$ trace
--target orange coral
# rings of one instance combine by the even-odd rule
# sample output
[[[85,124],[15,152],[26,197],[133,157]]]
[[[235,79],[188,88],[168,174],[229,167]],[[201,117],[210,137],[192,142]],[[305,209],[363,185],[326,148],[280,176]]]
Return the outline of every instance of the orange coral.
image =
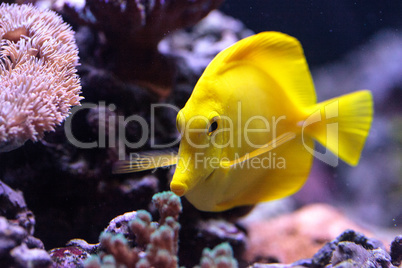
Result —
[[[74,34],[70,26],[63,22],[62,18],[53,11],[42,11],[30,5],[3,4],[0,7],[0,126],[0,151],[8,151],[20,146],[28,139],[35,141],[43,137],[45,131],[51,131],[67,117],[71,106],[79,105],[81,85],[76,68],[78,64],[78,50],[75,43]]]

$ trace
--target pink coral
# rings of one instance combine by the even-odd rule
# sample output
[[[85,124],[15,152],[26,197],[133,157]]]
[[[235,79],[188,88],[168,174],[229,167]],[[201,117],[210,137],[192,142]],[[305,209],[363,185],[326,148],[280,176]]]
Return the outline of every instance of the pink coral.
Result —
[[[78,105],[81,98],[79,94],[81,89],[80,81],[75,68],[78,64],[78,50],[75,43],[74,34],[70,26],[63,22],[62,18],[53,11],[42,11],[30,5],[3,4],[0,7],[0,100],[0,151],[8,151],[20,146],[28,139],[35,141],[43,137],[45,131],[51,131],[67,117],[71,106]]]

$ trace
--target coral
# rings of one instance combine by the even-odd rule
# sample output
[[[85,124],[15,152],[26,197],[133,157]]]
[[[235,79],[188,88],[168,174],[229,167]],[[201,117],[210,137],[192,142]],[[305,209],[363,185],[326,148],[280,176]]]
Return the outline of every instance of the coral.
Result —
[[[121,264],[124,267],[153,267],[174,268],[178,267],[178,248],[180,224],[177,222],[179,214],[182,209],[180,198],[171,192],[163,192],[154,195],[152,200],[155,207],[158,209],[160,218],[158,222],[152,222],[152,216],[146,211],[142,210],[126,213],[113,219],[105,230],[100,236],[100,243],[96,245],[91,245],[82,240],[77,239],[70,241],[68,248],[56,249],[57,254],[60,255],[60,250],[69,250],[72,248],[79,252],[84,251],[98,254],[90,256],[84,263],[85,267],[95,268],[102,267],[119,267]],[[211,250],[207,248],[203,250],[201,261],[199,268],[234,268],[238,266],[237,262],[233,257],[233,251],[229,243],[222,243]],[[59,264],[62,260],[58,259]]]
[[[181,208],[180,198],[171,192],[163,192],[154,195],[153,200],[154,205],[158,208],[160,216],[159,223],[153,222],[150,214],[146,211],[142,210],[135,212],[127,213],[112,220],[110,224],[100,236],[99,248],[105,250],[105,252],[101,252],[98,257],[92,257],[86,261],[86,267],[102,267],[111,262],[118,264],[122,264],[128,267],[161,267],[172,268],[178,266],[177,252],[178,248],[178,233],[180,226],[177,221]],[[130,238],[130,232],[134,236],[137,247],[132,248],[129,241],[126,237]],[[128,229],[129,233],[125,233]],[[123,228],[123,225],[128,226]]]
[[[175,195],[170,192],[163,192],[161,193],[155,194],[152,199],[152,201],[154,205],[158,210],[160,214],[160,220],[161,224],[164,224],[168,217],[172,217],[173,219],[177,221],[178,219],[179,214],[182,210],[182,206],[180,200],[180,198],[176,195]]]
[[[126,38],[139,39],[133,43],[138,47],[154,47],[165,35],[174,30],[191,26],[195,24],[208,14],[211,10],[217,8],[224,1],[198,0],[193,1],[185,0],[174,1],[170,0],[165,1],[163,0],[150,1],[152,0],[138,1],[129,0],[125,1],[115,1],[89,0],[85,2],[85,6],[78,6],[73,2],[65,1],[66,8],[73,8],[82,15],[80,19],[86,23],[95,27],[103,31],[108,36],[125,36]]]
[[[141,265],[146,265],[143,267],[160,267],[173,268],[178,266],[177,250],[178,248],[178,236],[177,236],[180,225],[170,218],[166,218],[166,225],[163,225],[159,228],[151,235],[150,240],[150,244],[148,245],[145,253],[147,254],[146,259],[141,259]],[[173,227],[169,226],[173,224]]]
[[[152,224],[152,218],[150,214],[148,212],[139,210],[141,211],[138,211],[135,219],[130,223],[130,227],[132,231],[136,234],[136,241],[138,245],[139,246],[144,249],[146,248],[146,245],[150,243],[150,239],[151,235],[157,228],[156,224]]]
[[[68,117],[64,125],[71,120],[74,137],[83,142],[96,141],[101,145],[101,131],[103,128],[106,136],[106,147],[90,149],[83,149],[73,145],[66,135],[65,129],[57,128],[55,132],[47,133],[41,143],[27,143],[24,147],[9,153],[0,155],[0,172],[7,183],[24,191],[26,199],[34,210],[37,222],[36,233],[49,248],[61,247],[69,239],[79,237],[91,242],[97,241],[99,234],[113,217],[129,211],[149,208],[153,193],[168,189],[169,170],[159,170],[152,174],[128,174],[115,176],[111,174],[111,166],[118,156],[119,150],[129,153],[135,151],[118,142],[120,125],[115,127],[115,137],[109,136],[110,119],[126,118],[135,114],[148,120],[151,116],[149,107],[158,100],[145,87],[132,83],[123,82],[111,72],[109,67],[98,63],[103,54],[98,54],[103,35],[92,27],[72,24],[78,32],[76,36],[81,64],[78,68],[85,97],[85,103],[97,103],[97,107],[81,110]],[[148,142],[143,146],[149,149],[151,141],[160,144],[171,142],[178,137],[174,109],[158,108],[155,111],[155,139]],[[182,65],[176,74],[174,92],[171,97],[175,99],[168,102],[178,106],[187,99],[198,78],[188,66]],[[142,135],[142,128],[134,122],[130,122],[122,128],[127,141],[134,142]],[[207,246],[211,247],[217,244],[209,244],[200,237],[196,237],[201,240],[195,254],[201,255],[202,249]],[[135,68],[147,68],[138,59],[131,62]],[[156,79],[166,71],[164,69],[152,74]],[[179,250],[191,249],[183,240],[184,246]],[[110,141],[115,138],[116,147],[110,146]],[[195,223],[198,221],[190,216],[188,220]],[[220,238],[216,243],[222,243],[226,238]],[[114,59],[112,58],[105,62],[113,64]],[[65,20],[72,21],[68,16],[63,16]],[[105,113],[105,121],[100,115]],[[109,109],[114,104],[115,110]],[[103,209],[97,209],[100,205]],[[48,223],[52,218],[52,224]]]
[[[203,251],[201,259],[200,264],[199,266],[195,266],[194,268],[234,268],[238,267],[238,263],[237,262],[233,257],[233,252],[231,247],[229,243],[223,243],[218,245],[213,249],[205,248]]]
[[[176,212],[162,209],[160,221],[155,209],[150,206],[151,197],[155,192],[167,189],[170,173],[166,170],[158,170],[154,173],[116,175],[110,174],[110,167],[117,157],[117,149],[109,147],[82,150],[69,143],[62,128],[57,128],[55,132],[47,134],[43,143],[28,143],[23,148],[0,156],[0,177],[13,187],[23,190],[27,201],[35,216],[26,207],[21,194],[1,185],[0,190],[2,216],[6,216],[9,236],[3,235],[0,248],[7,252],[7,259],[15,266],[22,266],[25,249],[43,249],[39,240],[32,237],[34,227],[48,248],[57,247],[72,237],[82,237],[90,242],[97,241],[100,232],[114,216],[124,214],[112,221],[101,238],[102,243],[93,245],[76,238],[62,248],[56,248],[49,253],[55,264],[64,267],[82,267],[83,260],[90,254],[100,254],[92,259],[92,263],[113,267],[134,261],[123,258],[138,257],[137,266],[148,266],[149,262],[146,256],[153,259],[160,258],[168,266],[176,263],[177,247],[176,239],[178,230]],[[76,20],[65,9],[62,14],[77,29],[82,66],[77,68],[82,78],[85,97],[89,103],[105,103],[78,113],[74,118],[73,134],[81,141],[96,141],[100,144],[100,136],[104,130],[107,146],[114,137],[109,133],[119,134],[118,116],[126,118],[134,114],[150,119],[149,106],[158,100],[147,90],[148,86],[162,96],[167,96],[169,90],[165,88],[174,72],[172,95],[167,101],[179,107],[184,105],[200,73],[218,51],[250,33],[242,24],[214,11],[193,29],[180,30],[175,33],[162,32],[180,16],[173,7],[201,14],[202,8],[195,4],[209,1],[164,1],[173,9],[163,9],[149,4],[153,1],[110,0],[86,1],[68,1],[84,5],[76,8],[84,21]],[[224,241],[229,241],[241,268],[241,249],[248,245],[246,233],[239,225],[220,219],[221,213],[207,216],[189,208],[180,217],[179,264],[192,268],[205,247],[212,248]],[[329,93],[349,88],[349,79],[367,81],[367,85],[378,84],[377,77],[382,76],[381,86],[373,88],[379,96],[400,84],[392,82],[399,78],[394,59],[401,56],[398,49],[399,34],[394,32],[395,41],[380,45],[384,50],[376,52],[367,48],[361,58],[350,56],[351,60],[335,68],[327,68],[325,74],[329,73],[334,80],[329,88],[323,83],[319,90],[328,88]],[[282,229],[266,232],[273,235],[266,240],[274,251],[263,252],[262,257],[278,256],[277,251],[290,254],[303,253],[311,245],[320,247],[340,232],[344,225],[331,232],[327,232],[338,220],[321,214],[307,217],[321,219],[322,225],[310,225],[300,229],[284,224]],[[355,239],[328,246],[314,261],[345,263],[348,256],[357,253],[368,261],[374,253],[387,263],[388,257],[357,244]],[[361,210],[366,217],[383,221],[383,216],[372,217],[373,211],[398,211],[399,205],[385,205],[372,189],[354,179],[347,182],[355,185],[357,190],[346,193],[353,198],[363,192],[369,192],[371,208]],[[177,137],[174,112],[158,111],[155,118],[156,144]],[[390,183],[377,184],[380,172],[384,181],[392,175],[376,165],[368,165],[368,171],[352,178],[360,177],[378,188]],[[402,250],[400,237],[391,244],[392,265],[399,265]],[[136,124],[128,124],[125,134],[128,141],[135,141],[142,131]],[[215,261],[217,255],[206,250],[200,267],[218,265]],[[375,139],[384,142],[385,127],[377,124]],[[313,267],[313,258],[293,263],[292,267]],[[391,160],[389,152],[379,151],[374,163],[381,159]],[[341,192],[339,188],[333,188],[324,183],[327,192]],[[341,79],[333,78],[334,70],[339,70]],[[38,4],[64,1],[37,0]],[[398,217],[397,213],[384,212],[389,217]],[[141,12],[133,11],[142,4],[145,8]],[[282,243],[292,244],[293,248],[281,247]],[[299,243],[298,234],[304,239],[307,244]],[[156,47],[157,40],[167,35],[164,39]],[[360,65],[368,67],[362,74]],[[12,43],[17,37],[7,36]],[[372,68],[379,63],[385,68]],[[392,194],[382,194],[383,198],[389,198]],[[7,263],[1,262],[0,267],[8,267]],[[144,84],[127,83],[134,80]],[[167,12],[156,15],[156,10]],[[126,145],[127,153],[133,152]],[[155,26],[159,20],[162,27]],[[313,252],[303,256],[312,257]],[[393,196],[397,199],[399,195],[395,192]],[[132,210],[139,211],[122,214]],[[260,235],[266,230],[261,228]],[[301,39],[310,39],[304,35]],[[368,61],[377,63],[368,65]],[[116,125],[111,121],[116,118]]]
[[[134,212],[128,212],[120,216],[115,217],[109,224],[105,230],[105,232],[113,234],[121,234],[127,237],[130,231],[129,230],[128,223],[137,220],[140,216],[138,215],[142,213],[138,212],[132,211]]]
[[[1,44],[0,55],[0,72],[1,80],[0,85],[2,89],[0,96],[1,107],[0,112],[0,151],[8,151],[20,146],[28,139],[35,141],[43,137],[45,131],[53,131],[67,116],[71,106],[78,105],[81,98],[79,94],[81,87],[75,68],[78,64],[78,53],[72,29],[53,11],[42,11],[30,5],[3,4],[0,7],[0,40]]]
[[[221,4],[224,0],[181,0],[177,1],[169,0],[151,0],[139,1],[131,0],[121,1],[87,0],[83,6],[72,1],[64,1],[65,5],[59,11],[64,13],[73,21],[82,25],[87,25],[95,32],[99,42],[95,50],[98,66],[103,66],[111,71],[122,80],[139,83],[163,98],[167,97],[170,93],[175,73],[175,67],[173,63],[158,52],[157,45],[165,36],[178,29],[192,26]]]
[[[124,236],[120,234],[114,235],[103,232],[100,237],[100,243],[101,247],[106,249],[106,251],[114,257],[116,263],[123,264],[127,267],[135,267],[134,265],[140,260],[139,254],[140,252],[135,248],[131,249],[128,245],[128,243]]]

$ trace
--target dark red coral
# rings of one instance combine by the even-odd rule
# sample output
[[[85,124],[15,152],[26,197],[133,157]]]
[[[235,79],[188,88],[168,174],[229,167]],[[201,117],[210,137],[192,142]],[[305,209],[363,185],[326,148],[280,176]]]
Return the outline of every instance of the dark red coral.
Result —
[[[173,31],[194,25],[203,18],[212,10],[218,7],[224,0],[128,0],[124,1],[118,0],[87,0],[84,8],[76,9],[68,4],[64,5],[64,12],[71,18],[80,23],[85,23],[98,32],[101,43],[96,52],[103,65],[124,81],[137,82],[149,88],[163,98],[169,94],[174,73],[174,65],[159,53],[157,47],[159,42],[167,35]]]

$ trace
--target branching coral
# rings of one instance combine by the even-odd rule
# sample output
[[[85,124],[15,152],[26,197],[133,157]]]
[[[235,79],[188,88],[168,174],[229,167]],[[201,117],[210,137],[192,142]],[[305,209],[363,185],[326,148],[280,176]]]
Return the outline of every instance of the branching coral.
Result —
[[[164,192],[154,195],[153,200],[154,205],[158,208],[160,215],[159,223],[153,222],[150,214],[144,210],[128,213],[112,220],[111,225],[118,227],[117,231],[110,226],[101,234],[99,247],[106,251],[98,256],[87,260],[86,267],[104,267],[101,265],[110,265],[110,262],[117,264],[122,264],[126,267],[159,267],[174,268],[178,266],[177,252],[178,250],[178,234],[180,227],[178,221],[178,216],[182,209],[180,198],[171,192]],[[130,237],[130,232],[135,238],[135,243],[137,247],[131,248],[126,236]],[[128,234],[126,228],[122,228],[122,224],[128,226]]]
[[[233,254],[233,251],[229,243],[223,243],[218,245],[213,249],[212,250],[208,248],[204,249],[202,255],[200,266],[193,267],[196,268],[233,268],[238,266],[238,264],[236,260],[232,258]]]
[[[160,216],[159,222],[152,222],[152,216],[146,211],[142,210],[135,212],[127,213],[114,219],[106,230],[101,234],[99,248],[105,250],[98,255],[92,257],[86,261],[86,268],[113,267],[124,267],[147,268],[151,267],[172,268],[178,267],[178,246],[180,225],[177,221],[182,208],[180,198],[171,192],[163,192],[154,195],[153,200],[154,205],[158,209]],[[200,267],[205,268],[233,268],[237,267],[237,263],[233,256],[233,252],[231,246],[227,243],[223,243],[212,250],[208,249],[204,249]],[[132,241],[130,241],[130,232],[135,236],[135,247],[132,247]],[[118,231],[109,228],[111,225],[116,227],[116,223],[118,223]],[[128,226],[129,234],[126,228],[121,226],[122,224]],[[127,223],[127,219],[132,219]]]
[[[51,131],[67,117],[71,106],[78,105],[81,98],[79,94],[81,89],[79,78],[76,73],[76,67],[78,63],[78,52],[74,37],[74,33],[68,25],[64,23],[61,17],[52,11],[42,11],[30,5],[3,4],[0,7],[0,85],[1,89],[0,96],[0,151],[8,151],[20,146],[28,139],[35,141],[43,137],[45,131]]]

